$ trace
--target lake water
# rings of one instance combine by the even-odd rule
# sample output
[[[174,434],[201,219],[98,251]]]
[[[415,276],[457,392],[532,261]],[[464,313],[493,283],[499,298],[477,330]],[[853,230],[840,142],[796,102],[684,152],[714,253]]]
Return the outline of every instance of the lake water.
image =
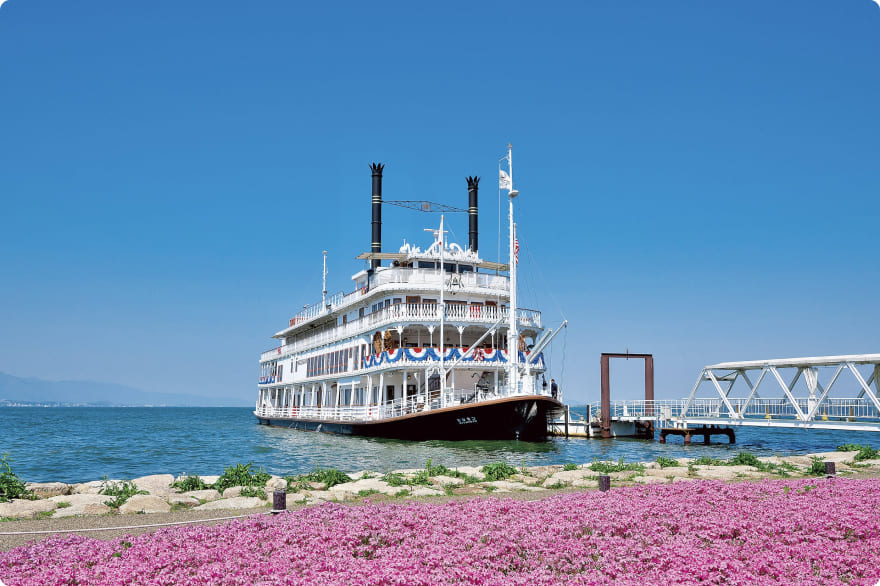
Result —
[[[698,444],[684,446],[681,438],[670,438],[669,443],[631,439],[554,439],[540,443],[505,441],[451,442],[438,441],[416,442],[350,437],[259,426],[249,408],[28,408],[0,408],[0,453],[7,453],[12,459],[13,470],[23,479],[36,482],[59,481],[71,483],[107,478],[131,478],[158,473],[211,475],[222,473],[225,466],[250,462],[280,476],[333,466],[349,473],[365,469],[381,473],[393,469],[423,467],[428,459],[451,468],[466,465],[475,466],[502,460],[516,466],[591,462],[594,458],[633,461],[651,461],[660,456],[729,458],[744,450],[760,456],[832,451],[842,443],[880,444],[880,433],[828,431],[774,430],[751,428],[736,428],[737,442],[730,447],[722,436],[709,446]]]

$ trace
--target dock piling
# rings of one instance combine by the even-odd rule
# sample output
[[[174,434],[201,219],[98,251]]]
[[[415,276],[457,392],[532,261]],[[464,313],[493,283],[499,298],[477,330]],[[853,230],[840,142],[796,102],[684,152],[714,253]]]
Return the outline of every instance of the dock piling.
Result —
[[[270,513],[277,514],[286,510],[286,490],[275,490],[273,493],[273,507]]]

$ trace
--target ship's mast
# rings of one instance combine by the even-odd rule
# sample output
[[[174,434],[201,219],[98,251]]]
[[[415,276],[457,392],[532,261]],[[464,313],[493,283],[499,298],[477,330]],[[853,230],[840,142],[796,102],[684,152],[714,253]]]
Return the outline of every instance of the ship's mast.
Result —
[[[508,335],[508,381],[509,393],[518,393],[518,343],[517,320],[517,273],[515,249],[516,243],[515,228],[513,212],[513,202],[518,193],[513,184],[512,157],[512,144],[509,144],[507,158],[509,170],[508,174],[509,180],[509,263],[510,285],[509,302],[510,300]]]
[[[440,291],[439,300],[440,322],[440,387],[441,407],[445,407],[446,402],[445,397],[445,382],[444,355],[445,351],[444,344],[445,305],[444,298],[445,281],[444,250],[444,217],[441,213],[441,219],[438,237],[440,265]]]

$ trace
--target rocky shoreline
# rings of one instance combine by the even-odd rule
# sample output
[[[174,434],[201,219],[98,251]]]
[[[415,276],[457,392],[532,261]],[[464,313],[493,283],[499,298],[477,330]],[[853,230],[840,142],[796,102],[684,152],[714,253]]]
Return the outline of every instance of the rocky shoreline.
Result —
[[[109,485],[125,481],[104,480],[72,484],[56,482],[26,484],[35,496],[35,500],[17,499],[0,504],[0,521],[54,519],[84,516],[109,516],[182,512],[227,511],[263,508],[271,505],[273,491],[285,490],[287,508],[326,502],[347,502],[365,499],[403,499],[415,497],[462,496],[520,492],[541,492],[550,490],[598,488],[598,476],[608,474],[614,486],[687,482],[709,479],[731,481],[810,476],[815,461],[835,462],[837,474],[853,476],[880,476],[880,460],[855,461],[858,452],[838,451],[797,456],[755,458],[754,465],[736,465],[735,461],[699,465],[699,460],[685,459],[625,464],[609,462],[541,466],[521,468],[501,479],[487,479],[485,467],[459,467],[451,474],[430,474],[424,469],[405,469],[382,475],[367,470],[347,475],[346,481],[328,486],[321,482],[298,481],[272,476],[260,487],[231,486],[221,491],[214,488],[186,491],[173,487],[173,482],[183,480],[170,474],[151,475],[126,481],[141,493],[130,496],[120,504],[107,494],[99,494]],[[201,476],[201,482],[209,485],[217,482],[220,476]]]

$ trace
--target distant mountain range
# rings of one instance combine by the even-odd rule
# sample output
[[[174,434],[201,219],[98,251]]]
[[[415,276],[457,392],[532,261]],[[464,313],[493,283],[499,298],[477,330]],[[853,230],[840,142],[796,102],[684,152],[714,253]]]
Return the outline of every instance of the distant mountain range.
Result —
[[[34,378],[21,378],[0,372],[0,406],[23,405],[55,405],[68,406],[77,405],[100,406],[243,406],[247,404],[247,400],[169,393],[149,392],[119,384],[89,381],[50,381]]]

